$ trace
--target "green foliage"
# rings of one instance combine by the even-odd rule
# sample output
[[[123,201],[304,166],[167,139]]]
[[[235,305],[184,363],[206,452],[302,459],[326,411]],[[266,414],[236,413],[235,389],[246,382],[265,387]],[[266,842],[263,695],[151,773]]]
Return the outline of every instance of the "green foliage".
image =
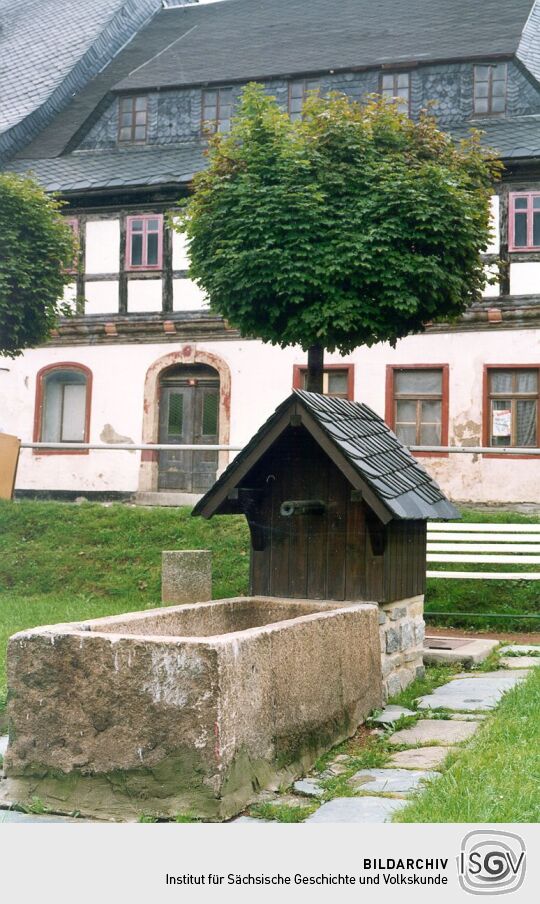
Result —
[[[55,324],[59,315],[67,316],[71,311],[62,301],[64,287],[74,279],[66,270],[74,259],[76,244],[71,231],[59,214],[61,202],[46,195],[36,182],[30,178],[5,173],[0,175],[0,355],[16,357],[23,349],[37,345],[44,341]]]
[[[428,321],[455,319],[482,295],[485,279],[481,257],[490,242],[489,198],[501,165],[481,147],[479,132],[458,145],[437,129],[435,121],[426,111],[416,123],[397,111],[396,105],[375,97],[363,106],[339,94],[307,99],[303,121],[292,122],[260,85],[247,85],[230,134],[210,138],[209,167],[194,178],[194,193],[176,227],[187,232],[191,256],[191,275],[209,296],[211,306],[246,336],[257,336],[276,345],[322,346],[346,354],[359,345],[396,340],[410,333],[422,331]]]
[[[318,804],[311,804],[307,802],[305,806],[301,805],[293,805],[268,802],[254,805],[249,808],[249,815],[256,818],[283,823],[299,823],[303,821],[318,809]]]

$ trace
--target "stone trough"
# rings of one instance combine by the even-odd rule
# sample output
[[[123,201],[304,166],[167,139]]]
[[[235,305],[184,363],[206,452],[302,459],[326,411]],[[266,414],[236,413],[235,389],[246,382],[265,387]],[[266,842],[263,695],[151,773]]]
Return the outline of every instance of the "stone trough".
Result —
[[[135,819],[142,813],[165,817],[187,814],[210,820],[224,820],[241,811],[262,788],[275,789],[289,783],[309,769],[319,755],[354,733],[357,727],[382,701],[378,609],[375,605],[252,597],[180,606],[30,630],[11,637],[8,651],[10,742],[5,759],[4,798],[24,805],[37,796],[51,812],[70,813],[120,820]]]

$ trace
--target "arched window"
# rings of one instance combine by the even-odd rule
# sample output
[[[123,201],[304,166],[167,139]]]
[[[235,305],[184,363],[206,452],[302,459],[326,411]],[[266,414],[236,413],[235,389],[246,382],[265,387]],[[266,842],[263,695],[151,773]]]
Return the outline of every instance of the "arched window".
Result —
[[[56,443],[84,443],[89,441],[90,404],[92,374],[84,365],[69,363],[63,363],[43,368],[37,375],[36,411],[34,435],[34,441]],[[60,450],[36,450],[41,454],[49,452],[53,453]],[[65,451],[84,453],[85,450],[66,449]]]

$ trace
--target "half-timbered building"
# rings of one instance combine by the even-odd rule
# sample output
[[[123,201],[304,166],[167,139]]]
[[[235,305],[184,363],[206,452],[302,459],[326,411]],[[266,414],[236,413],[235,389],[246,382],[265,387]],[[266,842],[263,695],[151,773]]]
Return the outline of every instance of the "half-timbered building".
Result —
[[[190,280],[185,242],[168,224],[179,198],[187,193],[194,173],[204,166],[207,129],[226,131],[245,83],[259,80],[293,119],[301,116],[305,92],[339,90],[360,101],[375,92],[394,99],[411,118],[431,102],[441,128],[460,138],[476,127],[505,160],[504,178],[492,191],[493,239],[485,259],[487,278],[503,260],[500,283],[486,282],[484,295],[456,324],[433,326],[390,347],[360,348],[346,357],[328,354],[324,390],[330,395],[365,402],[382,416],[407,446],[488,446],[487,454],[450,455],[442,450],[423,454],[423,463],[454,501],[525,503],[540,499],[539,458],[518,452],[540,447],[540,2],[488,0],[480,4],[464,0],[379,0],[223,0],[207,3],[100,2],[91,0],[84,7],[102,15],[92,28],[81,20],[80,51],[62,55],[63,78],[38,92],[33,80],[48,72],[65,27],[76,45],[75,0],[42,3],[40,30],[52,43],[47,62],[35,29],[23,23],[16,35],[3,28],[0,38],[16,45],[0,106],[20,108],[17,121],[4,129],[3,169],[34,175],[46,189],[66,199],[65,215],[78,237],[80,250],[68,292],[75,316],[61,321],[46,345],[0,363],[0,427],[28,441],[62,443],[62,449],[23,451],[18,480],[19,492],[140,497],[146,501],[191,498],[206,491],[229,460],[228,452],[193,453],[181,449],[186,444],[244,445],[259,424],[293,388],[303,389],[307,359],[300,348],[279,349],[245,339],[209,309],[202,291]],[[122,452],[112,446],[128,442],[178,445],[178,452]],[[110,444],[111,451],[84,451],[71,446],[83,442]],[[14,3],[0,0],[0,17],[10,24]],[[519,450],[502,457],[500,447]]]

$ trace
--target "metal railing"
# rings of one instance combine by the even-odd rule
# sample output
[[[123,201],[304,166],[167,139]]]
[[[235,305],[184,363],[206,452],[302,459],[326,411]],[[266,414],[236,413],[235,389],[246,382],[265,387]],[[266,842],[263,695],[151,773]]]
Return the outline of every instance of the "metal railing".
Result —
[[[113,450],[126,451],[178,451],[180,447],[185,451],[218,451],[241,452],[244,446],[222,445],[187,444],[101,443],[78,443],[64,442],[60,443],[36,442],[21,442],[21,449],[42,449],[61,450],[72,449],[78,451],[109,451]],[[525,447],[445,446],[408,446],[411,452],[423,452],[445,454],[468,454],[524,456],[540,456],[540,448]]]
[[[48,449],[52,450],[97,451],[172,451],[221,451],[240,452],[243,446],[193,444],[162,444],[106,443],[75,443],[67,442],[59,443],[37,442],[23,442],[20,449]]]

